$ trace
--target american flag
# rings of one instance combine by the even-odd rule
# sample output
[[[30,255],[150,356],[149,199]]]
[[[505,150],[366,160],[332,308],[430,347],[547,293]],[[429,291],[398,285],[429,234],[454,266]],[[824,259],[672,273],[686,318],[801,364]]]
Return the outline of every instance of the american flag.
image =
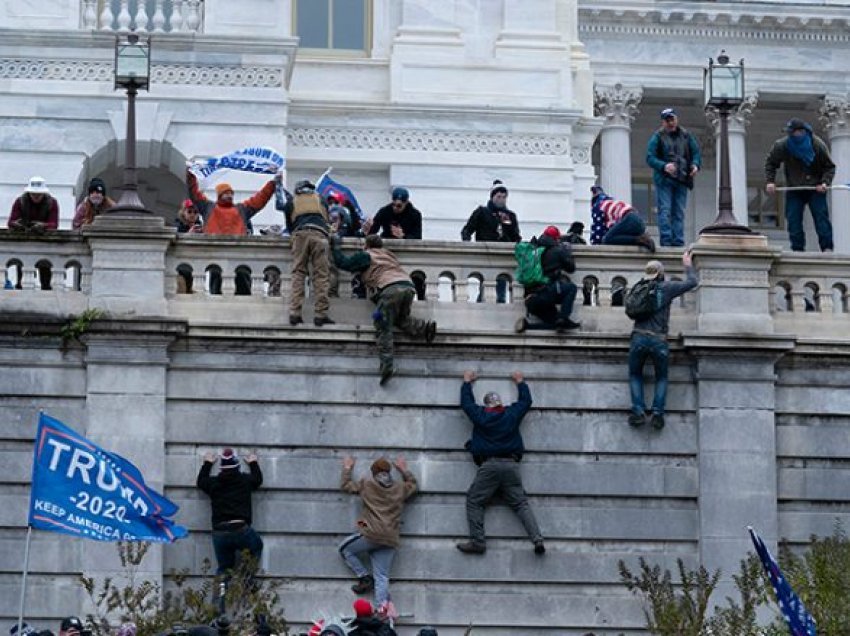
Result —
[[[601,244],[602,240],[610,227],[620,220],[624,215],[634,210],[632,206],[622,201],[614,199],[605,193],[598,185],[594,190],[594,195],[592,201],[592,221],[590,239],[591,244]]]
[[[778,564],[761,538],[752,527],[747,527],[750,535],[775,592],[780,609],[792,636],[816,636],[817,632],[814,620],[781,572]]]

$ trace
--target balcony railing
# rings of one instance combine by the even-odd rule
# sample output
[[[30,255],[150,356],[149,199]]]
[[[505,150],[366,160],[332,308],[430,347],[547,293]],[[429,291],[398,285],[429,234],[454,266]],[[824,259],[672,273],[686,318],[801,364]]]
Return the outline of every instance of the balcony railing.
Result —
[[[284,321],[284,307],[290,291],[291,252],[288,239],[273,237],[214,237],[199,235],[181,235],[170,238],[167,230],[159,230],[163,235],[159,269],[163,271],[161,296],[175,317],[245,325]],[[387,241],[407,269],[420,282],[418,301],[427,303],[430,311],[447,317],[449,326],[506,329],[522,311],[523,288],[513,280],[515,264],[511,245],[433,241]],[[765,294],[778,332],[812,335],[799,321],[819,321],[822,337],[845,339],[848,333],[844,321],[850,319],[850,259],[834,256],[773,252],[762,271],[763,283],[751,286],[746,276],[733,267],[724,273],[724,258],[716,253],[705,271],[697,253],[697,266],[706,275],[705,284],[748,288],[753,295]],[[5,310],[63,312],[85,307],[98,292],[92,289],[93,273],[101,259],[87,236],[63,231],[31,239],[0,230],[0,257],[6,272],[5,293],[1,297]],[[578,268],[571,278],[580,287],[575,306],[587,328],[602,333],[619,332],[630,327],[622,308],[624,293],[639,279],[649,254],[626,247],[580,246],[574,249]],[[686,294],[673,307],[674,330],[696,330],[699,313],[697,294]],[[679,250],[660,249],[656,256],[666,266],[669,278],[682,278],[683,272]],[[349,297],[350,274],[340,271],[340,302]],[[120,242],[126,241],[128,253],[137,248],[132,235],[114,237]],[[496,302],[500,279],[508,289],[504,302]],[[348,238],[342,249],[350,252],[362,243]],[[249,284],[237,290],[237,273]]]
[[[84,29],[111,31],[115,32],[134,30],[140,32],[171,33],[199,33],[203,31],[203,0],[83,0],[81,8],[82,12],[81,24]]]

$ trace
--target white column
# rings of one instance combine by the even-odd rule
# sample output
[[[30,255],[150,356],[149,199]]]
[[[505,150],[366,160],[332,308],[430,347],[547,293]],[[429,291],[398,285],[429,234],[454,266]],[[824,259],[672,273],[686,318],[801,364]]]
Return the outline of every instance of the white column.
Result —
[[[595,106],[597,115],[603,117],[604,121],[600,134],[600,184],[607,193],[615,198],[630,202],[632,197],[631,189],[632,181],[630,142],[631,124],[636,114],[643,94],[641,87],[625,87],[618,83],[613,86],[596,86],[594,92]]]
[[[746,130],[758,102],[758,93],[746,97],[743,103],[728,115],[728,134],[730,169],[730,176],[733,205],[733,212],[739,225],[748,226],[749,217],[748,210],[746,146]],[[720,124],[718,112],[715,108],[711,107],[706,110],[706,116],[714,128],[717,162],[719,167],[720,148]],[[716,170],[716,189],[719,197],[719,186],[720,170]],[[716,199],[715,207],[719,204]]]
[[[820,109],[821,117],[827,131],[833,161],[836,165],[836,172],[833,185],[850,184],[850,98],[846,95],[839,96],[829,95],[824,98]],[[830,215],[833,225],[835,252],[842,253],[850,253],[850,191],[836,189],[831,191],[830,202]]]

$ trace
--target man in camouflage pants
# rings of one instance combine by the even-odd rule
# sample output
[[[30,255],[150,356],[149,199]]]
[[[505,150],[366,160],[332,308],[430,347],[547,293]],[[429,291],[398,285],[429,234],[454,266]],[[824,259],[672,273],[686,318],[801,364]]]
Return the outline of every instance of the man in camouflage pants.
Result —
[[[393,326],[397,327],[412,337],[423,338],[430,344],[434,339],[436,332],[436,322],[422,320],[411,316],[411,307],[415,294],[415,289],[410,277],[401,266],[396,256],[383,246],[383,241],[379,235],[370,235],[366,238],[365,249],[346,257],[334,242],[333,255],[337,267],[347,271],[361,273],[362,281],[369,291],[369,296],[377,306],[373,315],[380,362],[381,386],[385,385],[395,372],[393,353]]]

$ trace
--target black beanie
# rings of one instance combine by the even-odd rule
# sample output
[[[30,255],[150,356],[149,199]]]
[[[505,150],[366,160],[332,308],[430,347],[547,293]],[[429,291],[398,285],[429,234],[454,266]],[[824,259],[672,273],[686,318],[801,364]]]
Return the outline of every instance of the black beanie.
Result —
[[[87,193],[97,192],[105,195],[106,191],[106,183],[101,179],[96,177],[91,179],[88,186]]]
[[[493,185],[490,189],[490,196],[491,200],[496,193],[501,192],[507,195],[508,191],[507,187],[504,185],[502,181],[497,179],[493,181]]]

